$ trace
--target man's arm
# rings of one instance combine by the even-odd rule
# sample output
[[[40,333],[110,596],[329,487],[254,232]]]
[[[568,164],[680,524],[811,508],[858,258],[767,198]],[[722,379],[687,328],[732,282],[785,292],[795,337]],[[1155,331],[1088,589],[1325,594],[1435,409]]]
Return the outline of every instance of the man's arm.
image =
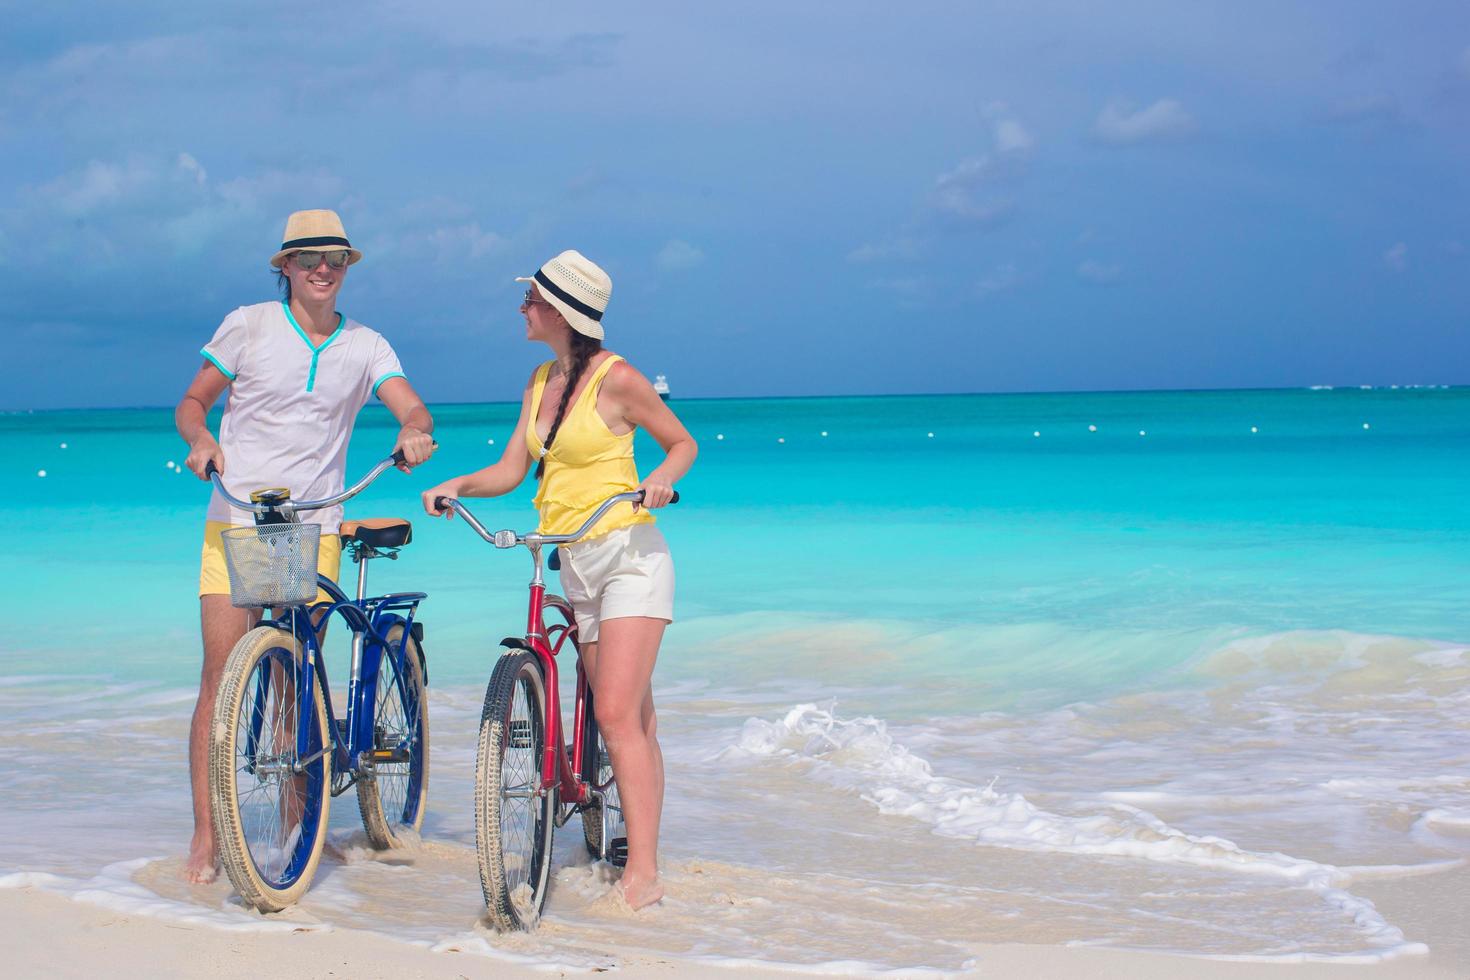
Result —
[[[407,463],[398,467],[406,473],[430,457],[435,447],[432,435],[434,425],[432,417],[421,399],[406,378],[398,376],[383,381],[377,391],[378,396],[394,416],[401,426],[394,448],[395,452],[402,449]]]
[[[177,431],[190,448],[184,464],[202,480],[208,480],[207,465],[212,461],[220,472],[224,473],[225,461],[221,448],[207,425],[207,413],[231,381],[215,364],[206,361],[194,378],[176,408],[175,417]]]

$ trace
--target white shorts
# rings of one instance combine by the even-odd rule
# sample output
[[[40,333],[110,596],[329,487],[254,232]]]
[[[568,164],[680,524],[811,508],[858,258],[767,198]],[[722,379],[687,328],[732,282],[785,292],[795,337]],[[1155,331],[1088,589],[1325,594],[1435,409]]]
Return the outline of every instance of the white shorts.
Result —
[[[600,623],[605,620],[628,617],[647,617],[672,622],[675,581],[673,561],[662,533],[653,524],[634,524],[593,539],[560,547],[560,580],[566,597],[573,607],[580,643],[596,642]]]

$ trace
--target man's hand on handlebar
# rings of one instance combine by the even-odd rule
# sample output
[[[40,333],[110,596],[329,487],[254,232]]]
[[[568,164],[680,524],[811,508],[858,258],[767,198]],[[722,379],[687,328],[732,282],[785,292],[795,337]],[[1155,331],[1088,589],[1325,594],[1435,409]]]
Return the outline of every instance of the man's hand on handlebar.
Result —
[[[407,473],[430,458],[437,444],[430,435],[412,426],[404,426],[400,432],[393,451],[402,461],[396,465],[402,472]]]
[[[224,469],[224,457],[221,447],[211,434],[206,433],[198,438],[191,446],[185,460],[185,466],[201,480],[207,482],[209,478],[209,464],[213,463],[215,469],[222,473]]]

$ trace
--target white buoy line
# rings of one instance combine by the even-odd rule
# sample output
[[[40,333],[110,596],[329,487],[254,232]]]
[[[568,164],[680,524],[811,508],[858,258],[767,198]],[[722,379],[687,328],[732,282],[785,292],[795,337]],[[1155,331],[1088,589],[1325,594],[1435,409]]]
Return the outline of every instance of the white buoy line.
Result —
[[[1091,423],[1086,426],[1089,433],[1099,433],[1099,428],[1096,423]],[[1260,425],[1249,425],[1250,434],[1258,434],[1262,431]],[[1030,434],[1032,438],[1038,438],[1042,436],[1042,429],[1033,429]],[[1147,429],[1138,429],[1137,433],[1139,437],[1145,437],[1149,434]],[[726,437],[724,433],[717,433],[714,437],[716,441],[724,441]],[[830,436],[829,430],[820,430],[819,434],[823,439]],[[775,439],[778,444],[786,444],[786,436],[780,436]],[[930,439],[936,438],[936,433],[932,431],[926,431],[925,436]],[[1363,430],[1371,430],[1371,424],[1364,421],[1361,425]],[[494,439],[489,439],[488,444],[494,444]]]

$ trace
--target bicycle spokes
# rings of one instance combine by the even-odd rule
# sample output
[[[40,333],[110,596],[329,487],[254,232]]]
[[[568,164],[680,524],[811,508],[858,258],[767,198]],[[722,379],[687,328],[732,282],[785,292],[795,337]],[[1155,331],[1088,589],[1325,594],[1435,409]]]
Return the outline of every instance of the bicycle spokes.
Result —
[[[309,792],[320,792],[320,766],[312,767],[311,763],[319,760],[322,749],[319,731],[307,742],[316,759],[301,757],[297,749],[300,718],[297,665],[285,650],[277,650],[259,660],[246,689],[250,692],[249,708],[238,715],[236,789],[241,825],[251,859],[266,882],[279,883],[294,879],[305,861],[313,835],[302,826]]]

